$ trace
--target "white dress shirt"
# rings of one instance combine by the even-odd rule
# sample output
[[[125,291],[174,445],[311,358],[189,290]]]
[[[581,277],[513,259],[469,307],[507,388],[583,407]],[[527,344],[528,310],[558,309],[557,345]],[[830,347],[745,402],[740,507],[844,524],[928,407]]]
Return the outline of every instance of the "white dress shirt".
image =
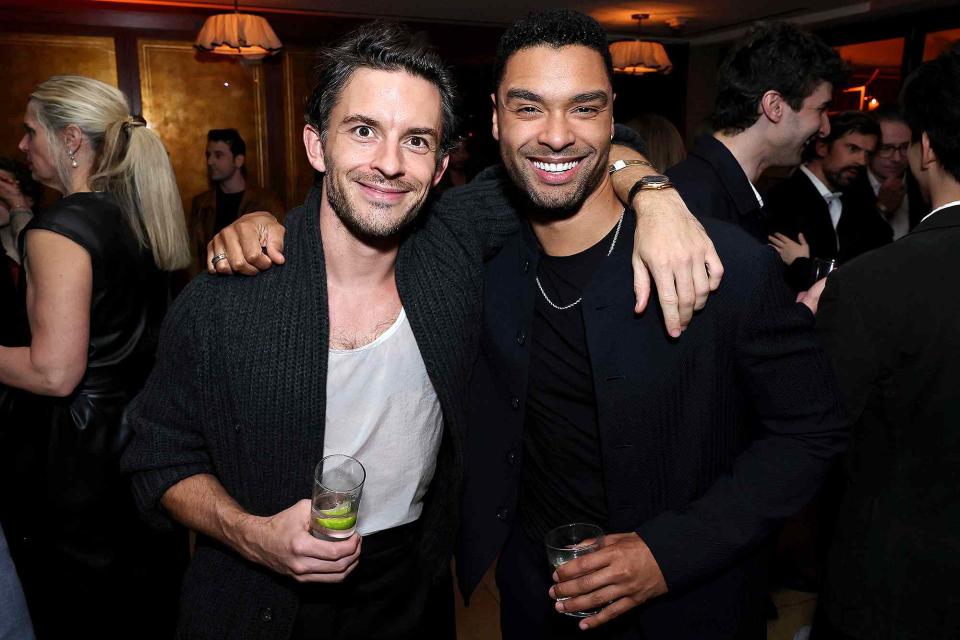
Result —
[[[800,165],[800,169],[808,178],[827,203],[832,224],[835,232],[842,214],[842,203],[841,199],[842,193],[830,191],[819,178],[804,165]]]

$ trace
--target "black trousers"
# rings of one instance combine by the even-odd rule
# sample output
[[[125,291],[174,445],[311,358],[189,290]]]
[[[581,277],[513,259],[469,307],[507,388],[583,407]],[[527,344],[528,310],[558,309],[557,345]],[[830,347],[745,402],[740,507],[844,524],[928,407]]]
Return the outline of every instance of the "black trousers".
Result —
[[[292,639],[359,640],[421,640],[425,639],[452,640],[456,637],[452,577],[447,566],[440,578],[424,575],[418,562],[417,541],[417,522],[364,537],[358,565],[342,584],[305,585],[300,589],[301,605],[294,627]]]
[[[543,543],[530,538],[516,520],[497,563],[496,578],[501,600],[501,628],[503,640],[566,640],[639,640],[643,637],[629,613],[598,628],[585,632],[578,628],[579,619],[557,612],[548,592],[553,583],[551,577],[552,572]]]

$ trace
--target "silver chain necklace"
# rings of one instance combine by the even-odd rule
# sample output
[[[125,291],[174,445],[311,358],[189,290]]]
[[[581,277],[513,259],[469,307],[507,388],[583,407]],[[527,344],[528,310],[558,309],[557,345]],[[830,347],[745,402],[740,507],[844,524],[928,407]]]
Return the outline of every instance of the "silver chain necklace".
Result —
[[[546,293],[541,283],[538,274],[535,278],[536,283],[545,301],[553,308],[559,311],[569,310],[579,304],[582,300],[582,296],[570,304],[562,306],[555,304]],[[625,209],[621,214],[617,225],[612,242],[606,256],[609,257],[615,248],[625,213]]]

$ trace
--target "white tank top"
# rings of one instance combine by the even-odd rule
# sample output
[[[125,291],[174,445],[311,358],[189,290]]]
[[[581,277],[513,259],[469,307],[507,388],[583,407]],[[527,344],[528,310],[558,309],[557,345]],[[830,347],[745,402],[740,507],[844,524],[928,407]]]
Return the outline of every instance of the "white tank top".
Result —
[[[364,465],[366,476],[358,518],[358,529],[361,534],[369,534],[417,520],[422,510],[422,500],[434,475],[442,429],[442,416],[440,405],[403,308],[393,325],[373,342],[354,350],[329,350],[324,456],[338,453],[353,456]]]

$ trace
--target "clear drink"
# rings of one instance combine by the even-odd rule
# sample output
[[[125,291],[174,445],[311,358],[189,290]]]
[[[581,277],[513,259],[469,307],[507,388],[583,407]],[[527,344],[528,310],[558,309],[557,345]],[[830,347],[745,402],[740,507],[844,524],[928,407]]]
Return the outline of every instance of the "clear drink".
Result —
[[[582,523],[575,523],[556,528],[548,533],[545,540],[548,561],[554,569],[567,562],[584,555],[595,552],[601,548],[603,543],[603,530],[597,525]],[[564,613],[569,616],[581,618],[596,615],[601,609],[595,609]],[[558,598],[559,602],[570,598]]]
[[[357,509],[352,501],[347,498],[340,502],[325,499],[321,501],[314,501],[312,507],[310,527],[312,534],[316,537],[336,540],[349,538],[356,531],[357,517]]]
[[[316,469],[309,530],[314,537],[327,540],[342,540],[350,537],[355,531],[365,475],[365,469],[359,461],[349,456],[337,454],[323,458]]]

